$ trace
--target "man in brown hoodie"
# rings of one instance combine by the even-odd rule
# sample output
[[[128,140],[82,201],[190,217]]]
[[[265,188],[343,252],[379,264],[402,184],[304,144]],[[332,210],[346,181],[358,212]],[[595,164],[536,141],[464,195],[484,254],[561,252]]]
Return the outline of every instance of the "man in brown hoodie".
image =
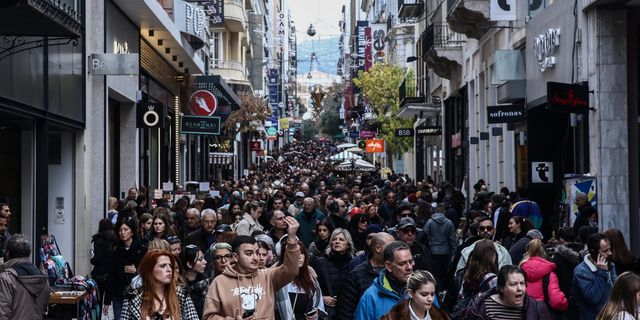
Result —
[[[297,243],[296,234],[300,225],[293,217],[285,217],[288,226],[287,231],[288,237],[284,259],[284,263],[279,267],[267,269],[258,269],[258,247],[254,238],[247,236],[239,236],[232,242],[234,264],[230,264],[221,275],[215,278],[209,288],[204,305],[203,320],[275,319],[275,292],[293,280],[298,273],[298,262],[300,255],[300,249]]]

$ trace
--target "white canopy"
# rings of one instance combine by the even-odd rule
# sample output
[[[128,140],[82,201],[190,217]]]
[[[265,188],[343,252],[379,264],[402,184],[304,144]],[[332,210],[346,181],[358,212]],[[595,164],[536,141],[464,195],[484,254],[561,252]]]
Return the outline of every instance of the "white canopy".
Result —
[[[328,160],[332,162],[341,162],[347,160],[356,159],[360,159],[363,157],[361,156],[347,151],[343,151],[330,157],[329,158]]]
[[[353,147],[349,148],[343,151],[351,152],[360,153],[364,152],[364,150],[357,147]]]
[[[353,162],[353,165],[351,161],[345,161],[339,164],[336,169],[340,171],[349,171],[353,170],[358,171],[371,171],[375,170],[375,166],[372,164],[366,161],[361,159],[358,159]]]
[[[337,146],[336,147],[336,148],[341,149],[349,148],[353,147],[357,147],[357,145],[352,143],[343,143],[345,144],[341,144]]]

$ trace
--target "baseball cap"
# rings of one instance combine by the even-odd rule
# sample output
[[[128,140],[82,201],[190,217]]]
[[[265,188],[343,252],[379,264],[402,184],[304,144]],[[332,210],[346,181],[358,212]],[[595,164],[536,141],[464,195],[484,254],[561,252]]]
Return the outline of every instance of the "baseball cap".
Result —
[[[305,196],[303,192],[296,192],[295,195],[295,197],[302,197],[304,198]]]
[[[226,231],[232,231],[231,226],[227,224],[219,224],[215,229],[215,233],[222,233]]]
[[[397,229],[404,229],[410,227],[414,227],[412,228],[417,229],[416,225],[413,219],[409,217],[403,217],[405,218],[401,218],[398,224]]]

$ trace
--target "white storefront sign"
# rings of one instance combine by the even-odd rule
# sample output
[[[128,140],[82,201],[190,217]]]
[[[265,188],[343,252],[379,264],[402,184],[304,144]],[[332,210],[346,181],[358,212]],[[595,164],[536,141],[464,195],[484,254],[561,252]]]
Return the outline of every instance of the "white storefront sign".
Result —
[[[534,38],[534,48],[535,54],[538,64],[538,70],[543,73],[545,70],[554,68],[556,63],[556,59],[554,55],[557,47],[559,47],[560,43],[560,28],[555,29],[553,28],[548,30],[543,34],[539,35]]]
[[[516,10],[516,0],[491,0],[490,5],[490,21],[514,21],[517,19]]]

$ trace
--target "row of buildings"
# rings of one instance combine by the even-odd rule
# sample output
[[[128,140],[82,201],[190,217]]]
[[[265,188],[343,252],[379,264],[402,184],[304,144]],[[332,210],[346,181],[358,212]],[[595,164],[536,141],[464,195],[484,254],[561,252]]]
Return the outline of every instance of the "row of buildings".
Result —
[[[570,223],[576,217],[571,198],[578,190],[586,192],[597,207],[601,229],[615,227],[622,230],[636,253],[640,252],[640,195],[638,117],[638,22],[635,18],[640,11],[640,1],[619,0],[533,1],[457,0],[351,0],[344,6],[342,22],[343,37],[342,58],[338,66],[345,78],[345,113],[367,108],[365,98],[350,85],[356,69],[381,60],[414,70],[414,75],[400,86],[401,112],[395,116],[414,118],[414,149],[409,155],[397,155],[396,167],[420,180],[430,176],[438,181],[448,180],[471,196],[473,184],[482,178],[490,190],[527,188],[531,198],[539,203],[545,215],[547,231],[556,226]]]
[[[125,198],[130,188],[147,189],[149,201],[190,181],[213,183],[223,177],[236,178],[252,164],[251,140],[259,134],[252,130],[240,134],[220,132],[229,114],[242,107],[241,93],[247,93],[269,101],[275,117],[288,114],[283,102],[295,95],[295,77],[289,76],[291,68],[295,72],[295,26],[287,11],[283,0],[216,0],[196,1],[174,0],[11,0],[0,5],[0,100],[0,171],[3,177],[0,187],[0,202],[9,202],[13,213],[9,228],[12,233],[25,233],[39,248],[40,236],[51,233],[55,236],[65,258],[79,274],[88,274],[91,236],[96,231],[98,221],[106,215],[108,197]],[[254,123],[254,129],[264,131],[265,123]]]

